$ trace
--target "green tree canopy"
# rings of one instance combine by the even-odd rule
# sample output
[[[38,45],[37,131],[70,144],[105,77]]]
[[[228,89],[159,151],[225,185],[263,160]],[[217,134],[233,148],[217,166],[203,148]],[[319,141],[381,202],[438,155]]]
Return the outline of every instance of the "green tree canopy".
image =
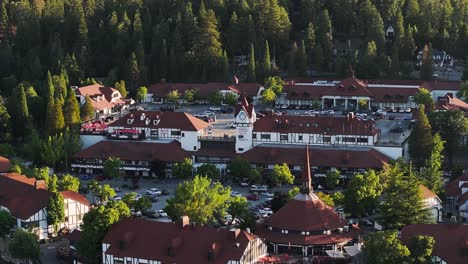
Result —
[[[85,96],[85,101],[81,108],[80,112],[81,114],[81,119],[85,121],[89,120],[94,118],[95,114],[94,108],[92,104],[91,98],[89,96]]]
[[[411,252],[411,263],[418,264],[420,264],[431,263],[432,253],[434,248],[435,242],[434,238],[429,236],[426,236],[420,235],[418,236],[412,237],[410,243],[409,248]]]
[[[265,82],[264,86],[266,90],[269,89],[270,89],[274,92],[276,96],[280,96],[283,91],[285,83],[284,82],[282,78],[278,76],[272,76],[265,79]]]
[[[69,88],[67,94],[64,105],[64,110],[63,112],[65,125],[71,129],[75,131],[79,129],[81,124],[80,109],[76,96],[74,92],[71,88]]]
[[[176,104],[180,98],[180,94],[179,94],[178,90],[173,90],[169,92],[166,96],[166,100],[171,103]]]
[[[220,171],[215,165],[208,163],[202,165],[197,168],[197,175],[209,177],[207,178],[214,180],[219,178],[220,176]]]
[[[66,175],[61,176],[59,180],[58,181],[58,190],[61,191],[70,191],[77,192],[79,191],[80,183],[79,179],[69,174],[64,174]]]
[[[5,236],[10,234],[14,227],[16,223],[16,221],[7,210],[2,209],[1,211],[0,209],[0,237],[4,238]]]
[[[326,183],[327,187],[331,189],[335,189],[336,187],[339,183],[340,178],[340,174],[341,172],[337,170],[335,170],[328,172],[326,175]]]
[[[414,101],[417,105],[421,105],[421,104],[427,107],[431,107],[430,106],[433,102],[432,95],[430,91],[424,88],[419,88],[417,92],[414,97]]]
[[[111,178],[116,178],[120,176],[120,170],[122,165],[122,161],[118,158],[113,157],[109,157],[106,161],[103,168],[103,172],[104,176]]]
[[[400,160],[393,165],[384,166],[382,179],[384,179],[386,184],[382,194],[381,201],[378,207],[378,214],[377,221],[383,226],[387,228],[400,228],[409,224],[426,223],[430,223],[430,214],[423,204],[418,178],[412,170],[411,165],[407,166]]]
[[[292,184],[294,181],[294,177],[291,172],[288,165],[284,163],[280,165],[276,164],[273,169],[270,175],[270,178],[273,183],[277,185],[280,185],[284,183],[288,184]]]
[[[8,244],[8,248],[10,253],[12,257],[30,262],[38,263],[40,256],[40,247],[36,235],[28,232],[22,229],[16,229],[11,238]]]
[[[175,220],[184,215],[189,216],[190,220],[198,224],[203,225],[213,221],[218,217],[224,218],[229,204],[231,187],[224,187],[218,183],[212,184],[211,180],[206,177],[196,176],[193,180],[181,182],[175,191],[174,198],[167,199],[167,204],[164,210],[167,212],[171,219]]]
[[[117,89],[120,93],[123,98],[126,98],[128,93],[127,90],[126,86],[126,82],[123,80],[121,80],[117,82],[114,85],[115,89]]]
[[[428,118],[425,113],[425,109],[424,105],[420,105],[417,111],[415,116],[416,122],[414,127],[409,138],[409,152],[410,156],[416,167],[422,167],[426,161],[430,157],[432,146],[433,141],[431,127]]]
[[[420,170],[419,177],[423,185],[436,193],[441,194],[442,190],[443,180],[443,176],[442,165],[444,160],[444,156],[442,154],[444,147],[445,141],[442,140],[439,134],[436,133],[433,137],[433,141],[431,154],[429,158],[426,162],[426,165]]]
[[[213,105],[220,105],[222,102],[223,98],[221,92],[218,90],[214,90],[210,95],[208,99],[209,103]]]
[[[344,200],[343,198],[345,212],[355,216],[361,215],[365,213],[371,213],[377,208],[379,201],[380,196],[382,192],[383,187],[379,175],[374,170],[370,170],[365,173],[356,175],[352,178],[346,187],[344,194]]]
[[[227,93],[225,96],[224,100],[227,105],[231,106],[235,106],[237,104],[238,100],[237,95],[233,93]]]
[[[404,245],[403,245],[398,237],[398,231],[394,230],[388,230],[386,231],[381,231],[369,234],[364,238],[364,242],[365,246],[363,250],[364,259],[366,260],[366,263],[383,264],[396,264],[407,263],[408,258],[410,254],[409,249]]]
[[[275,102],[277,97],[273,89],[266,89],[262,91],[262,94],[260,99],[263,104],[272,106]]]
[[[147,96],[147,91],[148,93],[147,87],[143,86],[142,86],[138,88],[135,98],[136,100],[141,102],[145,100]]]
[[[63,222],[65,218],[65,214],[64,201],[63,196],[59,193],[55,193],[50,199],[47,208],[47,223],[54,226],[55,232],[57,232],[58,226],[61,222]]]
[[[173,176],[178,177],[176,178],[186,179],[192,176],[193,170],[193,166],[192,161],[190,158],[186,158],[182,161],[184,162],[174,164],[172,171]]]

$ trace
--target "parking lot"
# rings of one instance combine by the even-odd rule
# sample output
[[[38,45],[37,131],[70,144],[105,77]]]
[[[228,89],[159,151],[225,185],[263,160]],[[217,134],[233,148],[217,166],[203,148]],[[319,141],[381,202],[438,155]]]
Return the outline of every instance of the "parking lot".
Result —
[[[146,195],[146,190],[150,188],[157,188],[160,190],[164,189],[169,191],[169,195],[163,195],[159,197],[158,201],[152,203],[152,210],[162,210],[166,205],[167,199],[174,197],[174,192],[179,184],[183,180],[175,179],[167,179],[162,181],[158,181],[154,179],[146,179],[142,178],[137,182],[138,188],[132,190],[121,188],[124,183],[131,184],[130,181],[127,182],[122,179],[115,179],[99,181],[100,185],[108,184],[112,187],[120,187],[121,191],[116,193],[117,196],[122,197],[127,193],[135,192],[143,196]],[[233,194],[246,197],[252,194],[249,187],[241,187],[241,186],[229,183],[225,183],[224,186],[230,186]],[[249,207],[259,207],[272,197],[267,197],[265,194],[259,193],[257,202],[249,200]],[[268,193],[272,194],[277,191],[286,192],[294,186],[289,185],[284,185],[280,187],[268,189]],[[82,186],[87,186],[91,180],[84,180],[80,179]],[[166,217],[160,217],[160,218],[153,219],[157,221],[171,221]],[[90,193],[86,194],[89,201],[93,202],[93,195]]]

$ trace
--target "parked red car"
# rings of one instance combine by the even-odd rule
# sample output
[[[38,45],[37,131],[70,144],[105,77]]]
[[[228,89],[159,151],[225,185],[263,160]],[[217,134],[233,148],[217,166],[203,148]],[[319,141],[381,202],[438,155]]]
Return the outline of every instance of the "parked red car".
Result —
[[[105,180],[106,177],[103,175],[97,175],[96,178],[96,180],[101,181]]]
[[[256,201],[259,200],[259,196],[255,194],[251,194],[251,195],[246,196],[247,199],[252,201]]]

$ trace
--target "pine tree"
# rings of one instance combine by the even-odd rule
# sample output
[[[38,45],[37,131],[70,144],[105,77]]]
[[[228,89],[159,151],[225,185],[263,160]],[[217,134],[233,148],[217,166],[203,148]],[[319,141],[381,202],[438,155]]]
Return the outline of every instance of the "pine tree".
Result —
[[[288,75],[292,77],[295,76],[296,76],[297,72],[296,64],[296,60],[298,56],[298,47],[296,42],[294,42],[288,55]]]
[[[317,35],[318,37],[317,42],[320,43],[320,47],[317,49],[315,49],[314,57],[316,58],[316,63],[318,62],[320,57],[320,62],[319,66],[320,66],[325,70],[329,69],[330,61],[331,63],[332,49],[332,24],[327,10],[323,9],[319,16],[317,27]]]
[[[399,78],[400,69],[399,52],[399,38],[397,37],[398,38],[394,41],[392,49],[391,65],[391,69],[392,77],[395,78]]]
[[[2,1],[1,5],[0,6],[0,32],[4,33],[5,34],[8,30],[8,16],[6,8],[6,1]]]
[[[84,121],[90,120],[94,118],[95,112],[93,107],[92,102],[89,96],[86,96],[85,98],[85,102],[82,106],[80,111],[81,115],[81,119]]]
[[[220,81],[224,81],[223,82],[231,79],[230,71],[229,60],[226,50],[224,50],[223,55],[222,70],[221,74],[219,78]]]
[[[426,80],[432,80],[433,74],[433,60],[432,51],[432,47],[429,43],[429,45],[425,45],[422,53],[421,64],[421,71],[420,76],[421,74],[421,79]]]
[[[376,220],[387,229],[393,228],[397,229],[410,224],[426,223],[430,222],[429,213],[427,209],[424,206],[419,187],[419,183],[418,179],[412,170],[411,164],[407,167],[400,160],[394,165],[387,165],[382,173],[385,174],[386,186],[383,192],[382,200],[379,206],[380,214]]]
[[[249,56],[248,70],[247,79],[248,81],[255,82],[256,80],[256,70],[255,55],[253,43],[251,43],[250,51]]]
[[[416,122],[414,127],[409,138],[409,153],[411,158],[413,162],[417,168],[424,166],[424,163],[430,158],[432,148],[433,140],[431,132],[431,126],[427,117],[425,113],[425,107],[421,104],[418,109],[416,115]]]
[[[263,74],[265,78],[270,77],[271,75],[271,65],[270,52],[268,40],[265,40],[265,52],[263,61],[263,65],[262,65],[264,73]]]
[[[62,104],[60,100],[56,99],[57,100],[53,100],[48,103],[48,115],[49,113],[47,127],[48,135],[51,136],[56,135],[62,132],[65,126],[64,116],[63,115],[62,108]]]
[[[412,60],[414,56],[414,51],[416,50],[416,46],[413,35],[414,30],[413,29],[409,24],[407,28],[404,32],[404,34],[403,38],[400,43],[400,58],[403,60]]]
[[[419,0],[407,0],[406,2],[406,6],[404,9],[406,12],[405,16],[408,24],[411,25],[416,25],[418,22],[420,14],[420,7],[418,1]]]
[[[123,98],[126,98],[127,97],[127,93],[126,82],[123,80],[119,81],[121,82],[116,82],[114,85],[115,89],[117,89],[120,93]]]
[[[307,62],[306,55],[306,51],[305,42],[306,41],[302,40],[301,46],[297,54],[296,62],[297,64],[297,68],[296,66],[299,75],[301,76],[305,76],[306,74]]]
[[[139,43],[137,42],[143,41],[143,26],[139,10],[137,10],[135,14],[135,16],[133,24],[133,39],[134,43]]]
[[[46,96],[49,97],[55,98],[55,87],[53,79],[49,70],[47,73],[47,85]]]
[[[65,126],[70,128],[72,130],[76,130],[80,128],[81,121],[80,114],[80,110],[79,105],[74,92],[71,88],[69,88],[67,94],[67,95],[64,106],[64,116]]]
[[[378,10],[369,0],[365,0],[362,4],[360,10],[361,8],[363,23],[363,28],[365,32],[365,37],[367,42],[373,41],[377,44],[378,54],[384,53],[385,43],[385,39],[384,26],[383,21]]]
[[[162,47],[160,51],[159,60],[159,76],[163,78],[167,78],[168,77],[168,73],[167,70],[169,61],[168,58],[168,51],[167,46],[166,39],[163,39],[162,42]]]
[[[140,73],[136,56],[135,52],[132,52],[130,57],[128,63],[127,81],[129,90],[132,95],[135,95],[137,86],[139,84],[140,80]]]
[[[445,141],[443,141],[438,133],[433,136],[433,140],[431,154],[429,158],[426,162],[425,167],[421,170],[420,175],[420,179],[424,185],[431,190],[439,194],[441,193],[443,184],[443,177],[442,164],[444,160],[442,153],[444,151],[444,147]]]
[[[9,105],[8,110],[10,114],[13,126],[13,134],[16,138],[21,137],[21,138],[25,136],[29,121],[29,112],[25,92],[23,83],[19,85],[13,92],[11,100],[9,100]]]

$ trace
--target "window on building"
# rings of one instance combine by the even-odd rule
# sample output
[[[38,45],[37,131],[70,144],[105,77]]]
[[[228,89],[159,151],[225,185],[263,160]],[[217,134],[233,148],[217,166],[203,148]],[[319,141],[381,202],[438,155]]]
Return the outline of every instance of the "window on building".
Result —
[[[270,140],[271,139],[271,135],[269,134],[261,134],[261,139],[266,140]]]
[[[256,133],[253,133],[252,137],[254,138],[252,139],[256,139],[257,137]]]
[[[185,133],[182,133],[182,137],[186,136],[185,135]]]
[[[238,148],[238,151],[244,151],[244,148]]]
[[[197,146],[195,146],[192,148],[196,151],[197,150]]]
[[[323,136],[323,143],[331,143],[331,136]]]
[[[344,143],[355,143],[355,141],[356,141],[354,137],[343,137],[342,139]]]
[[[301,143],[303,140],[303,135],[299,135],[298,138],[298,139]]]
[[[181,132],[177,130],[171,130],[171,136],[180,136],[181,134]]]
[[[280,134],[280,141],[288,141],[288,134]]]
[[[362,138],[357,138],[357,142],[360,143],[368,143],[368,138],[366,138],[360,137]]]

